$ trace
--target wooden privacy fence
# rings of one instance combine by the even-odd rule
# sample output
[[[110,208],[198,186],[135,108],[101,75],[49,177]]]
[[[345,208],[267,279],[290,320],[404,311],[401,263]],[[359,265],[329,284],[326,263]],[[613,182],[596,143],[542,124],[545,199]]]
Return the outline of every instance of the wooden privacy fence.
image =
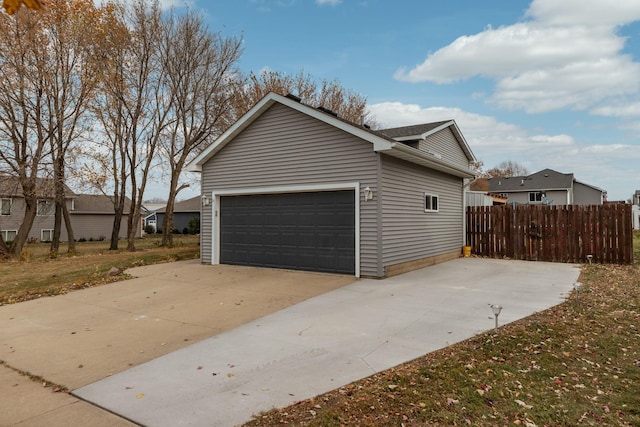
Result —
[[[600,263],[633,264],[633,235],[631,205],[619,204],[583,206],[509,205],[488,207],[472,206],[467,208],[466,225],[466,241],[473,254],[489,257],[504,257],[521,260],[534,260],[556,262],[587,263],[587,255],[592,255],[592,262]]]

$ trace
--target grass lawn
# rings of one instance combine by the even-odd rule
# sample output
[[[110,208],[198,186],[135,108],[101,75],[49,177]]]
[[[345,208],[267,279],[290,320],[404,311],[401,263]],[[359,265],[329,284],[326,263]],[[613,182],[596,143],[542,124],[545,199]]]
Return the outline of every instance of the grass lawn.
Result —
[[[174,235],[174,248],[164,248],[159,246],[161,236],[152,236],[136,240],[136,252],[125,251],[127,241],[120,241],[119,245],[122,249],[114,251],[109,251],[109,241],[78,242],[76,255],[66,255],[67,246],[63,244],[57,257],[49,257],[49,244],[42,243],[25,245],[21,258],[17,260],[0,260],[0,305],[8,304],[46,296],[61,294],[74,290],[120,280],[127,277],[123,274],[107,278],[106,273],[114,266],[121,270],[131,267],[185,259],[190,259],[199,257],[198,236]]]
[[[282,409],[260,414],[249,426],[449,426],[453,425],[492,426],[640,426],[640,263],[630,266],[604,265],[584,265],[579,279],[583,287],[562,304],[511,324],[500,327],[497,334],[491,331],[309,400]],[[640,261],[640,233],[634,236],[635,259]]]

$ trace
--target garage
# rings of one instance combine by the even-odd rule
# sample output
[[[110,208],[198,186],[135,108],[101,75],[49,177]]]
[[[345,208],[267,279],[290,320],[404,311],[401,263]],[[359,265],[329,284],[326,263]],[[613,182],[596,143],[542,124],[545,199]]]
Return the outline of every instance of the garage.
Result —
[[[242,265],[349,274],[355,274],[356,254],[355,248],[356,236],[355,199],[354,190],[240,195],[220,197],[220,263]]]

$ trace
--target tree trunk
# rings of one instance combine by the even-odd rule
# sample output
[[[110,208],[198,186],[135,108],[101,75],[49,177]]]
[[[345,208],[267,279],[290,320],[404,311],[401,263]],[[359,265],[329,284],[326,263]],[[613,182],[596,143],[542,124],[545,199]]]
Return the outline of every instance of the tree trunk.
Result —
[[[50,246],[50,256],[58,255],[60,243],[62,211],[62,206],[59,202],[56,195],[55,203],[55,207],[54,226],[53,234]]]
[[[8,256],[9,254],[9,248],[6,244],[1,233],[0,234],[0,258],[3,258]],[[1,228],[0,230],[1,232]]]
[[[23,192],[25,204],[25,210],[23,220],[18,230],[16,237],[9,247],[9,253],[11,257],[19,257],[25,244],[35,219],[37,211],[37,197],[35,189],[35,178],[28,179],[28,182],[23,182]]]
[[[122,208],[121,210],[119,206],[114,208],[114,218],[112,230],[110,246],[109,250],[118,250],[119,233],[121,225],[123,213]]]
[[[173,212],[174,206],[175,196],[170,193],[166,207],[162,225],[162,240],[161,245],[165,247],[173,247]]]
[[[68,248],[67,252],[71,254],[75,254],[76,250],[76,246],[74,234],[72,227],[70,215],[66,205],[66,203],[62,204],[63,217],[64,219],[68,237]]]

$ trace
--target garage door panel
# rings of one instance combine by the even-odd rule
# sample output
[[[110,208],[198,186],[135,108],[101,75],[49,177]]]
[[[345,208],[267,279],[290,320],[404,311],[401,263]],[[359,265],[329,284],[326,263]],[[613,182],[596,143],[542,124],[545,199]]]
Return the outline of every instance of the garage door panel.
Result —
[[[355,203],[353,190],[310,193],[294,193],[222,197],[220,201],[220,259],[222,263],[237,264],[355,274]]]

